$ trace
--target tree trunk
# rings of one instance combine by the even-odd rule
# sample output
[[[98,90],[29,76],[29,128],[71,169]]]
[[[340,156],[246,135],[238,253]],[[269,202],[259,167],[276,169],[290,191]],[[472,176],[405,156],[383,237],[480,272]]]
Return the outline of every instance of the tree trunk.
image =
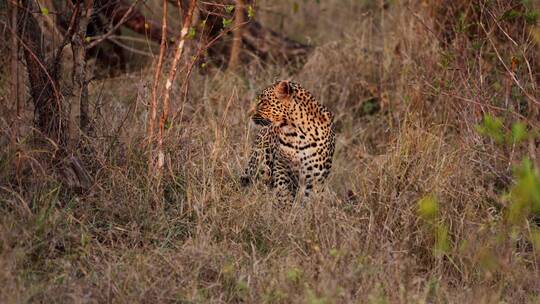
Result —
[[[21,114],[21,102],[19,94],[19,76],[18,53],[19,47],[17,38],[14,32],[11,35],[11,77],[12,75],[11,84],[11,100],[15,103],[16,115],[19,118]],[[17,26],[17,2],[14,0],[12,0],[10,13],[11,15],[11,26],[14,30]]]
[[[73,85],[76,98],[75,98],[74,102],[79,104],[79,120],[80,128],[86,135],[90,129],[88,111],[88,84],[86,78],[86,54],[84,38],[85,38],[90,18],[92,16],[93,4],[93,0],[86,0],[83,8],[78,11],[78,16],[76,17],[78,21],[75,32],[72,38],[72,44],[71,42],[74,63],[73,68]]]
[[[244,0],[236,0],[236,4],[235,8],[234,19],[233,40],[231,44],[231,48],[228,66],[228,69],[232,70],[236,69],[239,62],[240,57],[240,53],[242,46],[242,27],[244,22],[245,12],[245,4]]]
[[[31,0],[22,0],[19,12],[20,27],[18,29],[18,34],[22,42],[29,80],[30,93],[33,99],[34,107],[35,125],[43,134],[51,138],[61,145],[65,143],[64,124],[62,117],[62,98],[59,91],[59,85],[57,71],[57,66],[49,66],[45,59],[45,51],[41,42],[42,36],[41,28],[32,13],[38,11],[35,1]]]
[[[375,55],[377,63],[377,73],[376,77],[377,85],[377,96],[380,103],[382,100],[382,84],[384,76],[384,50],[385,44],[384,17],[384,0],[378,0],[375,11],[375,15],[373,19],[373,28],[374,26],[373,37],[374,39],[373,44],[375,48]]]

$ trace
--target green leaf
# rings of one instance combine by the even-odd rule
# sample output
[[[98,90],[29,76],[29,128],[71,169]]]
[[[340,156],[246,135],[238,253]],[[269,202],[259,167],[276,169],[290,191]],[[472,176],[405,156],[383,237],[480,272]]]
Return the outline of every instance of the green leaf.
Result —
[[[417,211],[419,216],[423,219],[428,221],[433,219],[437,217],[439,209],[438,203],[436,199],[433,195],[428,195],[419,200],[418,204],[418,208]]]
[[[247,283],[241,280],[238,280],[236,283],[235,290],[238,296],[243,297],[249,292],[249,287]]]
[[[371,115],[375,113],[379,110],[380,110],[380,106],[377,99],[376,98],[372,98],[362,103],[362,113],[366,115]]]
[[[295,267],[294,267],[287,271],[287,272],[286,276],[288,280],[294,283],[299,283],[302,277],[302,272],[299,268]]]
[[[44,17],[45,16],[49,15],[49,11],[48,8],[44,7],[41,8],[41,13]]]
[[[248,18],[250,18],[250,19],[254,17],[254,10],[252,6],[250,4],[247,9]]]
[[[233,5],[226,5],[225,8],[226,12],[229,13],[230,13],[234,10],[235,6]]]
[[[229,27],[232,23],[232,19],[229,19],[223,18],[222,21],[223,19],[222,23],[223,21],[223,26],[224,28]]]
[[[502,20],[507,21],[513,21],[518,18],[523,14],[517,10],[513,9],[510,10],[505,12],[501,18]]]
[[[524,15],[525,20],[527,24],[533,25],[537,23],[539,15],[539,12],[534,10],[528,10]]]
[[[294,2],[293,5],[293,13],[296,14],[299,10],[299,4],[296,2]]]
[[[196,33],[196,29],[194,27],[190,27],[187,35],[187,39],[193,39],[195,37]]]
[[[440,255],[446,253],[450,248],[450,246],[447,227],[443,224],[439,224],[441,225],[437,225],[436,232],[436,239],[434,247],[434,251],[435,255]]]
[[[513,143],[518,143],[526,139],[527,135],[527,129],[525,124],[521,122],[517,122],[512,125],[511,136],[511,138]]]
[[[326,298],[324,297],[319,296],[313,291],[309,289],[307,290],[307,294],[306,303],[309,304],[325,304],[328,302]]]
[[[507,217],[510,223],[515,224],[519,224],[524,219],[531,215],[540,215],[540,177],[537,171],[534,169],[530,160],[526,158],[522,162],[520,166],[514,168],[514,175],[515,183],[511,188],[509,194],[504,197],[510,201],[510,204]]]
[[[229,262],[224,265],[223,266],[221,269],[222,274],[226,275],[230,275],[234,273],[235,271],[235,267],[233,263]]]
[[[171,120],[166,120],[164,125],[164,129],[167,130],[171,128],[172,124]]]
[[[497,91],[495,92],[500,92],[503,88],[502,84],[498,81],[495,81],[492,86],[493,90]]]
[[[478,250],[477,254],[480,268],[486,271],[491,271],[497,268],[499,263],[497,257],[496,257],[491,249],[487,247],[482,247]]]
[[[481,124],[477,125],[476,128],[477,132],[485,136],[492,138],[495,142],[499,144],[504,142],[504,138],[503,125],[502,121],[500,118],[489,115],[485,115]]]

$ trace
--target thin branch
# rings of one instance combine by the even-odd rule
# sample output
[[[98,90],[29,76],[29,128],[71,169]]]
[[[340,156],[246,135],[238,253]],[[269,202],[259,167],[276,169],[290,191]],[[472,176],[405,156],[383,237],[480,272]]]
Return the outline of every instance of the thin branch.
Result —
[[[121,26],[128,20],[135,7],[139,2],[141,0],[136,0],[128,9],[117,24],[106,33],[102,35],[93,38],[93,41],[86,46],[87,50],[94,47],[110,36]]]
[[[193,14],[196,4],[196,0],[191,0],[187,13],[184,20],[183,25],[177,47],[175,52],[174,57],[165,86],[165,90],[164,94],[163,103],[162,115],[160,121],[160,126],[158,136],[158,160],[157,164],[158,174],[160,173],[162,168],[164,164],[164,155],[162,150],[163,138],[163,134],[165,126],[165,122],[167,121],[169,108],[168,110],[171,88],[172,90],[172,85],[176,77],[178,66],[184,47],[189,28],[191,24]]]
[[[160,47],[160,51],[157,65],[155,71],[154,78],[154,82],[152,88],[152,97],[150,105],[149,113],[150,113],[148,120],[147,139],[149,145],[151,145],[154,134],[154,127],[157,115],[157,93],[159,81],[161,77],[163,61],[165,56],[166,44],[167,17],[167,6],[168,0],[163,0],[162,26],[162,37]],[[149,164],[150,165],[152,161],[152,153],[150,153]],[[148,167],[151,169],[151,166]]]
[[[80,3],[77,3],[72,11],[72,13],[68,29],[65,34],[62,42],[57,49],[56,53],[54,57],[54,64],[56,67],[59,63],[61,58],[62,52],[64,48],[70,41],[75,32],[76,28],[76,24],[78,20],[78,18],[80,7]]]
[[[250,22],[246,20],[244,23],[236,25],[232,27],[222,31],[205,45],[199,48],[196,54],[190,64],[187,71],[182,88],[183,101],[185,104],[189,87],[189,82],[188,80],[195,66],[195,64],[205,50],[207,50],[214,44],[222,37],[228,33],[234,30],[237,26],[240,27]],[[174,113],[174,114],[171,120],[171,126],[178,115],[178,111]],[[182,106],[180,112],[180,122],[182,118],[184,106]]]
[[[154,54],[150,53],[151,52],[146,52],[142,50],[131,47],[119,41],[120,40],[116,38],[112,38],[115,36],[112,36],[108,38],[108,41],[121,47],[127,50],[136,54],[137,54],[149,57],[154,57]]]
[[[492,18],[494,22],[497,26],[510,41],[516,46],[518,46],[517,42],[505,31],[497,20],[497,19],[494,15],[490,10],[486,8],[486,10],[488,13]]]
[[[491,37],[482,23],[480,23],[481,26],[487,37],[497,56],[497,57],[507,72],[511,77],[515,84],[519,87],[522,92],[526,96],[533,102],[538,105],[540,105],[540,102],[533,96],[528,93],[523,87],[515,75],[506,64],[502,58],[500,54]]]

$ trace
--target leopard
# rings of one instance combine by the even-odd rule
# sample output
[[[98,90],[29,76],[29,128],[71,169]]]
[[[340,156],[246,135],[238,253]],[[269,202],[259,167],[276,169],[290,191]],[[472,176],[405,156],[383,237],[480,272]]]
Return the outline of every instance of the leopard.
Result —
[[[270,188],[275,190],[278,201],[282,203],[307,202],[314,194],[321,191],[331,171],[335,145],[335,134],[334,116],[328,108],[317,101],[315,97],[298,83],[286,80],[281,80],[262,90],[255,100],[255,106],[247,113],[252,121],[260,128],[251,147],[249,159],[240,180],[243,186],[248,186],[256,180],[261,180]]]

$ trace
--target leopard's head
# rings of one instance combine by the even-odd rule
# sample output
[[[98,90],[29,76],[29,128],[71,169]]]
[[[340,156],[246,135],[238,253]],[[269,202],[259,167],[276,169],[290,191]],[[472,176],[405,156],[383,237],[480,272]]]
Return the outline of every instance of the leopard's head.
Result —
[[[292,102],[291,97],[293,90],[291,84],[287,81],[280,81],[265,89],[257,98],[257,104],[249,113],[253,121],[257,124],[266,126],[273,124],[279,124],[287,120],[288,113]]]

